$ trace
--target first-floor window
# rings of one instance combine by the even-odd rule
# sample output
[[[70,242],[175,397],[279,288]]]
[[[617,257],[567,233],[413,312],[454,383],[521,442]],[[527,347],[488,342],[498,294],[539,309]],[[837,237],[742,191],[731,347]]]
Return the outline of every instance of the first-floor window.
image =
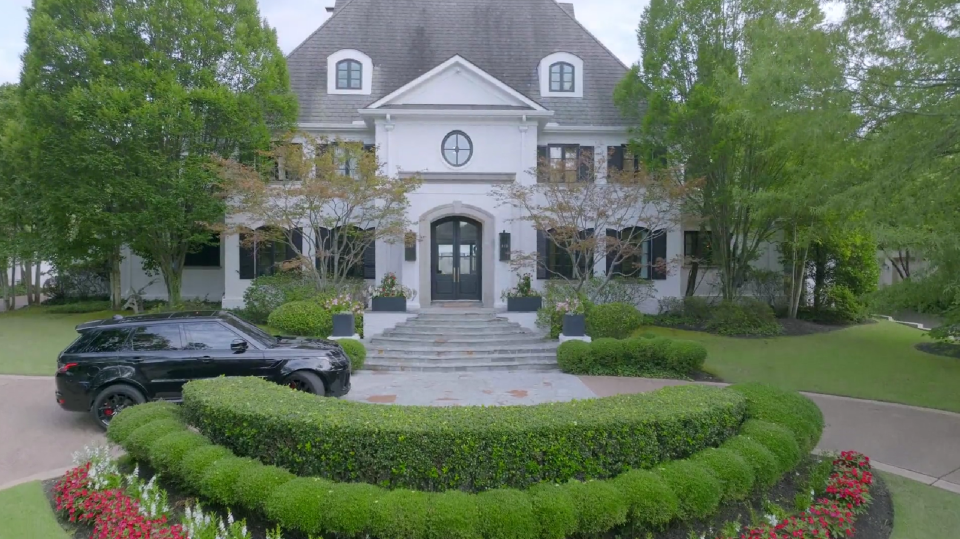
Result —
[[[607,270],[611,275],[628,278],[661,280],[666,279],[667,252],[666,239],[666,232],[660,230],[652,231],[642,227],[633,227],[620,230],[607,230],[607,237],[620,244],[607,253]]]
[[[240,267],[239,271],[241,280],[250,280],[260,276],[271,275],[280,270],[284,262],[296,259],[303,252],[302,231],[296,228],[290,236],[291,241],[287,241],[287,236],[272,232],[265,228],[262,228],[252,234],[240,234]]]
[[[221,267],[220,246],[220,235],[211,235],[210,242],[202,246],[198,247],[196,251],[188,253],[185,258],[184,267],[190,268],[192,267],[197,268],[204,267],[217,268]]]
[[[709,231],[699,232],[701,231],[685,231],[684,236],[684,255],[686,259],[694,260],[703,265],[710,265],[712,262],[712,233]]]
[[[337,229],[333,231],[324,228],[317,231],[316,268],[320,268],[325,261],[327,271],[353,278],[370,280],[376,278],[376,241],[370,238],[375,235],[374,228],[366,231],[355,227],[351,230]],[[343,267],[349,265],[348,269]]]
[[[579,240],[573,239],[568,241],[562,240],[563,245],[557,243],[557,238],[552,230],[547,232],[537,231],[538,249],[538,256],[537,279],[576,279],[578,275],[582,276],[589,273],[594,252],[588,252],[578,249],[578,242],[584,240],[593,233],[588,230],[579,232]],[[584,246],[589,246],[591,242],[584,242]]]

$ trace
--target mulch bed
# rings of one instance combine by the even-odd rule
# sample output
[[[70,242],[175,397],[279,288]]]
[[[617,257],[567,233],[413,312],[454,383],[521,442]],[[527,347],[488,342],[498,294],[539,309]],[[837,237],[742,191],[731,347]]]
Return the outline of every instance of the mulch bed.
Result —
[[[725,504],[712,519],[701,522],[688,522],[676,524],[669,529],[648,537],[654,539],[687,539],[703,535],[708,539],[716,537],[725,522],[738,521],[746,526],[751,520],[751,515],[764,515],[764,501],[772,501],[792,513],[793,501],[798,489],[805,485],[807,476],[815,457],[811,457],[793,473],[786,474],[782,480],[770,490],[745,502]],[[886,487],[879,475],[874,475],[874,484],[871,490],[873,500],[867,513],[860,515],[856,521],[854,539],[889,539],[893,529],[893,502]],[[192,504],[196,499],[186,495],[160,477],[160,484],[168,493],[170,503],[176,513],[180,513],[187,504]],[[253,539],[265,539],[268,523],[254,515],[247,515],[234,511],[235,518],[245,518]],[[92,535],[92,526],[73,524],[57,516],[58,521],[72,539],[90,539]],[[53,487],[58,479],[43,482],[43,487],[52,509],[56,514],[53,496]],[[298,533],[284,532],[284,539],[309,539]],[[611,539],[615,537],[633,537],[629,535],[617,535],[612,533],[595,539]],[[227,511],[214,507],[204,508],[215,510],[223,519]],[[141,466],[141,476],[148,477],[151,471]]]
[[[919,343],[914,346],[919,351],[939,356],[960,359],[960,344],[954,344],[938,342],[925,342],[923,343]]]

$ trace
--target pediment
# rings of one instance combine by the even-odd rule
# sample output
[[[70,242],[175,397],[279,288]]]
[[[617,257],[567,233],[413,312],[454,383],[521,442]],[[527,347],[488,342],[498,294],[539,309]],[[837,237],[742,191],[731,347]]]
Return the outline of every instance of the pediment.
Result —
[[[455,56],[373,104],[367,109],[412,108],[476,108],[546,110],[538,104],[461,57]]]

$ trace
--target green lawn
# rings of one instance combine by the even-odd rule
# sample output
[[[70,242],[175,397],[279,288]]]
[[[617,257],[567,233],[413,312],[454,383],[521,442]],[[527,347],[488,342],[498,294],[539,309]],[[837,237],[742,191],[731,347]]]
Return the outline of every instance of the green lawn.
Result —
[[[894,505],[894,529],[891,539],[944,539],[960,536],[960,495],[897,476],[881,473],[892,494]]]
[[[43,307],[23,309],[8,313],[0,313],[0,374],[41,375],[53,376],[56,371],[56,356],[77,337],[75,326],[83,322],[111,317],[114,312],[104,312],[81,314],[49,314]]]
[[[0,539],[66,539],[67,535],[57,522],[45,495],[39,482],[31,482],[9,489],[0,491]]]
[[[729,382],[758,381],[772,384],[785,389],[800,390],[902,403],[960,412],[960,360],[932,355],[915,350],[912,346],[929,339],[918,330],[890,322],[880,322],[817,335],[755,339],[730,338],[703,333],[663,328],[642,328],[640,332],[651,331],[658,334],[703,342],[709,353],[705,368]]]

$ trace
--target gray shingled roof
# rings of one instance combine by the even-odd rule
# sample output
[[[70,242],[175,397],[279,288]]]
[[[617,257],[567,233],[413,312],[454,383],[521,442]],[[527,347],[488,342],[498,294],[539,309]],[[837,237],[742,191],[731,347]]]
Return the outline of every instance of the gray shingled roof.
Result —
[[[623,125],[623,120],[613,102],[614,88],[627,72],[627,67],[554,0],[338,0],[336,11],[328,21],[290,54],[288,60],[292,88],[300,100],[300,123],[348,123],[360,118],[357,111],[387,95],[455,55],[461,56],[522,94],[555,112],[554,121],[568,125]],[[348,48],[360,50],[371,57],[374,67],[372,96],[327,95],[326,57],[334,52]],[[540,60],[553,52],[569,52],[584,59],[584,98],[540,98],[537,68]]]

